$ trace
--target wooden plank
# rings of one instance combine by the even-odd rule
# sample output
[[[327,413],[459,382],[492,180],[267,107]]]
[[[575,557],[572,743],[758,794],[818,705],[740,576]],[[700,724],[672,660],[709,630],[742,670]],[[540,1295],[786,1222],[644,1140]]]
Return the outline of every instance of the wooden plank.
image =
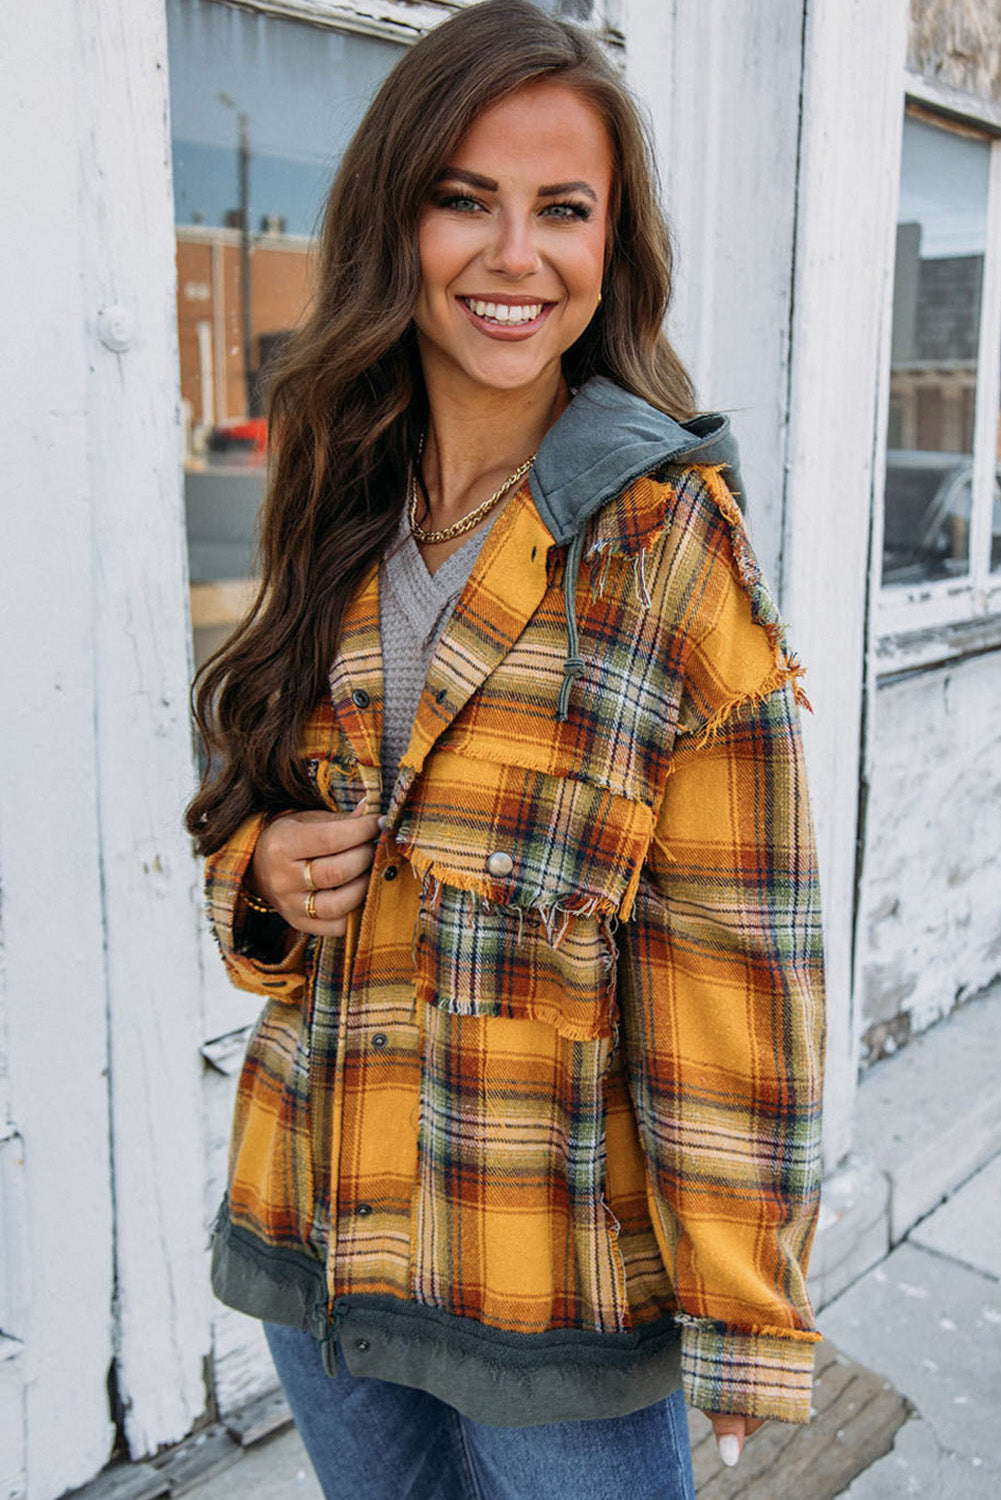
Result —
[[[67,1496],[63,1500],[158,1500],[172,1493],[169,1478],[148,1464],[117,1464],[106,1470],[91,1483]]]
[[[790,625],[790,642],[809,669],[807,688],[818,714],[805,730],[820,849],[830,996],[826,1104],[825,1165],[832,1170],[849,1150],[859,1031],[854,1005],[855,830],[859,797],[875,412],[881,407],[880,352],[889,314],[908,0],[835,0],[729,7],[720,0],[679,0],[671,7],[636,8],[628,41],[631,80],[648,106],[680,248],[674,333],[680,350],[695,372],[703,405],[727,407],[742,447],[752,536]],[[856,57],[862,89],[851,110],[845,111],[843,58]]]
[[[227,1418],[225,1424],[229,1433],[244,1448],[252,1446],[290,1427],[293,1421],[292,1413],[281,1389],[269,1393],[246,1405],[238,1412]]]
[[[256,0],[234,0],[245,8],[278,17],[322,24],[333,24],[340,29],[409,43],[472,0],[339,0]],[[619,0],[599,0],[592,7],[590,16],[573,17],[577,23],[597,30],[613,41],[619,37],[621,22]]]
[[[117,1209],[118,1379],[130,1452],[137,1457],[183,1437],[206,1406],[202,1363],[211,1346],[202,1181],[198,872],[180,819],[194,780],[186,696],[189,670],[185,535],[179,455],[173,205],[170,181],[165,13],[161,0],[103,0],[75,14],[76,86],[80,112],[79,174],[88,340],[88,448],[95,554],[101,559],[96,581],[96,680],[99,813],[107,944],[115,1188]]]
[[[242,1450],[226,1430],[216,1424],[199,1431],[154,1464],[159,1475],[168,1481],[170,1496],[176,1497],[184,1494],[232,1466],[241,1456]]]
[[[667,327],[693,375],[702,407],[727,410],[740,444],[752,535],[765,574],[777,588],[781,582],[790,316],[797,184],[797,145],[804,0],[776,0],[734,6],[725,0],[676,0],[673,5],[636,5],[630,15],[627,40],[628,77],[651,117],[665,200],[678,243],[674,308]]]
[[[739,1462],[732,1470],[722,1464],[708,1419],[701,1413],[690,1413],[696,1491],[700,1500],[770,1500],[793,1495],[798,1500],[834,1500],[859,1473],[892,1448],[895,1434],[911,1413],[910,1403],[881,1376],[854,1362],[826,1341],[819,1346],[815,1387],[815,1414],[808,1425],[767,1423],[746,1442]]]
[[[788,493],[792,499],[785,522],[783,603],[793,643],[808,668],[806,687],[816,713],[803,723],[820,853],[827,953],[829,1016],[825,1102],[825,1165],[832,1170],[849,1150],[860,1033],[855,995],[856,830],[859,800],[860,747],[868,726],[861,709],[872,688],[867,635],[874,452],[886,411],[881,358],[890,313],[908,9],[907,0],[810,0],[806,22],[789,401]],[[853,58],[852,107],[846,110],[844,58]]]
[[[3,1331],[24,1341],[23,1353],[5,1364],[6,1406],[23,1399],[20,1452],[33,1500],[47,1500],[88,1479],[108,1459],[113,1439],[105,1385],[112,1356],[112,1211],[108,1144],[106,978],[97,828],[99,795],[94,720],[93,590],[96,562],[87,465],[87,347],[78,160],[83,125],[77,115],[79,7],[65,0],[43,6],[20,6],[5,15],[0,61],[0,135],[3,139],[5,202],[30,207],[31,253],[21,234],[6,234],[0,243],[5,348],[0,394],[4,431],[0,452],[0,605],[4,646],[0,659],[0,864],[3,880],[0,1046],[5,1052],[4,1125],[13,1125],[24,1144],[23,1193],[11,1232],[34,1252],[22,1258],[11,1302],[17,1322]]]

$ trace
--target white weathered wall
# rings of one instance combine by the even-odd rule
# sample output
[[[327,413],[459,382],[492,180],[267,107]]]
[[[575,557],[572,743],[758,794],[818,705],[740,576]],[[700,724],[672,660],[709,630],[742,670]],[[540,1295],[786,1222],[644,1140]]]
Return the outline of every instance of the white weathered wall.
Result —
[[[112,1355],[113,1244],[107,1089],[108,1021],[99,843],[93,600],[97,562],[87,473],[89,348],[80,305],[83,258],[75,107],[76,24],[71,0],[21,8],[5,16],[0,62],[0,112],[5,202],[31,212],[31,252],[15,233],[0,237],[0,277],[5,345],[0,403],[0,609],[4,614],[0,655],[0,874],[3,899],[0,986],[6,1078],[0,1134],[7,1262],[3,1333],[18,1343],[0,1363],[3,1494],[45,1500],[88,1478],[107,1459],[112,1439],[105,1383]]]
[[[634,0],[626,21],[631,81],[649,108],[680,253],[674,338],[697,378],[702,406],[728,408],[740,443],[752,538],[790,626],[790,642],[806,664],[815,717],[806,716],[805,731],[821,858],[829,989],[825,1150],[829,1168],[849,1149],[859,1036],[854,991],[855,836],[864,735],[871,506],[883,323],[888,314],[908,0],[757,0],[735,7],[726,0],[674,0],[658,8]],[[852,59],[851,105],[846,102],[845,64]]]
[[[831,1170],[850,1150],[860,1027],[856,938],[856,856],[860,783],[868,757],[867,704],[873,691],[869,615],[875,561],[870,550],[879,412],[885,411],[885,332],[889,321],[900,152],[907,21],[907,0],[810,0],[806,23],[789,400],[788,495],[785,524],[782,603],[796,645],[809,669],[807,688],[815,713],[804,724],[820,852],[827,946],[828,1012],[825,1159]],[[845,59],[851,59],[851,100],[846,100]]]
[[[471,0],[241,0],[246,6],[267,15],[336,25],[343,29],[405,41],[412,41]],[[610,42],[619,40],[621,24],[621,0],[535,0],[541,8],[602,33]]]
[[[936,628],[915,632],[922,618],[897,609],[890,618],[895,633],[875,643],[883,676],[873,696],[867,768],[870,789],[860,907],[858,951],[861,976],[860,1059],[865,1064],[891,1053],[1001,973],[1001,661],[997,621],[981,619],[974,630],[950,623],[946,613]],[[996,0],[911,0],[907,65],[935,89],[930,98],[968,111],[972,95],[981,101],[985,116],[1001,122],[1001,19]],[[986,361],[996,357],[997,304],[985,298]],[[885,463],[885,385],[879,409],[878,469]],[[885,332],[884,379],[889,377],[890,339]],[[968,657],[947,661],[964,639]],[[906,669],[890,676],[887,663]],[[875,544],[880,546],[878,511]]]
[[[993,652],[935,670],[910,674],[880,686],[868,825],[868,847],[863,898],[864,1039],[868,1061],[887,1054],[1001,974],[1001,658]]]
[[[55,1496],[103,1464],[112,1443],[105,1383],[111,1359],[113,1256],[107,1087],[108,1021],[99,849],[93,612],[96,561],[87,471],[87,342],[80,313],[81,233],[74,95],[75,8],[67,1],[47,8],[24,7],[6,18],[0,61],[0,112],[6,203],[32,205],[32,255],[12,233],[0,242],[6,352],[0,405],[3,506],[0,512],[0,606],[3,610],[3,648],[0,652],[0,871],[3,881],[3,1004],[6,1058],[5,1118],[0,1123],[7,1235],[17,1244],[7,1278],[4,1334],[19,1342],[3,1363],[3,1430],[18,1444],[2,1456],[7,1493]]]
[[[138,1456],[183,1436],[207,1406],[202,1363],[211,1346],[201,1182],[204,1170],[200,1089],[201,979],[197,920],[199,875],[180,819],[193,782],[187,691],[190,669],[177,367],[174,224],[167,111],[166,30],[161,0],[103,0],[85,15],[77,11],[78,138],[84,263],[83,306],[88,352],[88,477],[96,560],[94,615],[97,768],[107,962],[116,1244],[117,1369],[130,1453]]]
[[[664,195],[677,247],[674,296],[668,331],[694,379],[701,408],[728,411],[740,448],[751,528],[763,570],[776,588],[781,587],[790,323],[793,272],[803,10],[802,0],[770,0],[733,7],[724,0],[680,0],[654,6],[646,0],[633,0],[627,14],[628,78],[652,118]]]
[[[3,881],[3,1017],[7,1080],[0,1139],[7,1236],[17,1252],[6,1278],[0,1431],[18,1433],[20,1452],[4,1460],[5,1493],[47,1500],[88,1479],[107,1460],[114,1436],[106,1386],[113,1357],[131,1452],[142,1454],[185,1434],[206,1406],[201,1363],[209,1348],[199,1081],[200,983],[194,864],[178,818],[191,786],[185,560],[181,494],[165,40],[161,0],[105,0],[86,9],[56,0],[43,10],[20,6],[5,20],[0,99],[6,202],[31,208],[32,251],[11,235],[0,249],[7,356],[2,400],[4,496],[0,589],[5,614],[0,751],[0,865]]]

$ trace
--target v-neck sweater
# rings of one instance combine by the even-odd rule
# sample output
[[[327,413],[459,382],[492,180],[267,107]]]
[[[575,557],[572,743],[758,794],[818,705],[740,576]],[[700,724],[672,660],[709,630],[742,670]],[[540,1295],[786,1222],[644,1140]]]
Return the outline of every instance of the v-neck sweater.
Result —
[[[386,811],[401,759],[409,742],[427,672],[437,643],[467,582],[490,526],[478,529],[431,574],[411,533],[407,515],[404,511],[397,534],[382,560],[379,582],[379,612],[384,675],[384,712],[381,748],[382,784],[382,812]]]

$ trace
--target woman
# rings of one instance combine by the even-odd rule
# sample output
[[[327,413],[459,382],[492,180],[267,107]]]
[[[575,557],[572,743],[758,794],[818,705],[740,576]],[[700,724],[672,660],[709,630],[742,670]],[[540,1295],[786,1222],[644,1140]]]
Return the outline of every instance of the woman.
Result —
[[[262,1318],[289,1401],[328,1496],[691,1496],[692,1481],[681,1395],[710,1413],[727,1462],[763,1418],[806,1421],[815,1338],[804,1276],[817,1205],[821,1019],[821,931],[797,718],[797,672],[741,525],[735,450],[724,417],[694,416],[691,385],[661,330],[670,290],[670,251],[636,108],[593,42],[520,0],[490,0],[459,13],[416,45],[388,78],[348,150],[328,200],[314,307],[272,387],[272,477],[262,525],[263,587],[248,620],[201,674],[197,717],[212,760],[188,823],[207,859],[209,910],[233,982],[268,996],[239,1083],[227,1194],[214,1228],[213,1285],[224,1302]]]

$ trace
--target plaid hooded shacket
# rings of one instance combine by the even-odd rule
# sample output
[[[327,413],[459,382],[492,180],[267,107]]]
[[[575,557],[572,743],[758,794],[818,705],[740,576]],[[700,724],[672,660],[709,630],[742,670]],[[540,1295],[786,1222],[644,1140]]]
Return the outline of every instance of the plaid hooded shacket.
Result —
[[[691,1405],[806,1422],[816,1333],[804,1280],[818,1203],[823,1000],[821,927],[814,845],[798,725],[798,676],[732,496],[740,480],[725,417],[701,417],[683,427],[602,379],[584,386],[543,442],[532,476],[496,520],[436,651],[378,845],[367,898],[342,939],[297,939],[277,963],[259,961],[241,885],[264,818],[251,818],[207,864],[208,907],[233,983],[267,996],[238,1085],[227,1193],[214,1227],[213,1286],[223,1301],[259,1317],[304,1328],[324,1339],[329,1369],[338,1345],[351,1370],[427,1389],[479,1421],[514,1424],[617,1415],[656,1401],[682,1382]],[[380,806],[381,665],[377,568],[349,605],[327,700],[308,723],[303,752],[323,806],[348,813],[363,794]]]

